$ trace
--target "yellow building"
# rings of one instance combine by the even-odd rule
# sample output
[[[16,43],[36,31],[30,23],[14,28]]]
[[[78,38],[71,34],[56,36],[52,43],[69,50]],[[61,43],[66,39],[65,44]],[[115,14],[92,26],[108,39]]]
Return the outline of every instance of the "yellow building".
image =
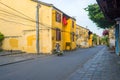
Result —
[[[88,35],[89,35],[88,40],[89,47],[92,47],[93,45],[93,33],[90,31],[89,30]]]
[[[54,28],[52,31],[52,47],[54,50],[56,43],[59,43],[60,45],[60,49],[63,50],[72,50],[76,48],[76,41],[75,37],[76,29],[76,20],[63,12],[57,8],[53,6],[52,15],[53,13],[52,18],[52,28]]]
[[[67,25],[64,25],[63,23],[63,27],[62,31],[63,29],[62,35],[63,33],[63,39],[64,43],[63,41],[64,46],[63,44],[63,50],[72,50],[76,48],[76,35],[75,37],[76,33],[76,22],[74,18],[70,18],[69,16],[63,15],[64,16],[68,17],[67,18]]]
[[[52,53],[53,49],[55,49],[56,43],[59,43],[60,45],[60,49],[63,50],[67,49],[66,47],[66,43],[69,42],[72,50],[73,49],[76,48],[75,41],[76,43],[75,34],[76,27],[76,23],[75,19],[67,15],[60,10],[55,7],[51,4],[48,4],[40,1],[34,0],[0,0],[0,9],[1,7],[0,14],[0,32],[1,32],[5,35],[5,39],[4,39],[2,48],[5,50],[18,50],[30,53],[36,53],[36,23],[38,23],[36,20],[37,17],[36,16],[37,12],[36,11],[38,5],[40,5],[39,8],[39,48],[41,53]],[[63,21],[67,23],[66,25],[63,25]],[[66,20],[62,18],[65,16],[67,17]],[[74,27],[71,26],[75,25],[74,26]]]
[[[35,52],[36,50],[33,48],[31,47],[35,47],[35,41],[34,41],[36,37],[35,36],[35,30],[36,22],[35,24],[36,17],[35,19],[36,10],[35,8],[37,4],[32,1],[28,0],[1,0],[0,3],[0,31],[1,32],[5,35],[5,39],[4,39],[2,48],[5,50],[19,50],[31,52]]]
[[[89,47],[88,38],[88,34],[89,30],[81,26],[77,25],[76,28],[77,41],[76,42],[77,45],[83,48],[85,48]]]

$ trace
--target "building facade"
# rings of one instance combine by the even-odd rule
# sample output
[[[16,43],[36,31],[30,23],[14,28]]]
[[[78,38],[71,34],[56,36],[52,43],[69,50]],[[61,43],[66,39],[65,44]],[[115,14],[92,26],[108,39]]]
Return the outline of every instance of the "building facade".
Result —
[[[76,43],[79,47],[85,48],[89,47],[89,37],[88,39],[89,35],[88,34],[89,30],[81,26],[77,25],[76,28],[76,34],[77,38]]]
[[[0,3],[1,10],[0,19],[0,32],[1,32],[5,35],[5,39],[4,39],[2,48],[5,50],[18,50],[29,53],[36,53],[36,35],[36,23],[38,23],[36,20],[38,16],[37,15],[37,6],[40,5],[38,15],[39,13],[39,47],[40,53],[47,53],[52,54],[52,52],[55,48],[56,47],[56,43],[60,44],[60,49],[63,50],[71,50],[76,48],[76,35],[75,37],[76,31],[76,20],[73,18],[69,16],[57,8],[50,4],[35,0],[9,0],[11,1],[5,0],[1,0]]]
[[[115,50],[115,29],[116,28],[112,27],[108,29],[109,33],[109,45],[111,49]]]

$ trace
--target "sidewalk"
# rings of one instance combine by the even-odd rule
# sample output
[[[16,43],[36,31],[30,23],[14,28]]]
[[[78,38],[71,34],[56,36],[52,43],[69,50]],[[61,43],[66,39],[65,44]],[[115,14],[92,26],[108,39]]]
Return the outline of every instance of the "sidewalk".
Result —
[[[37,58],[45,57],[47,55],[45,55],[39,54],[41,55],[33,54],[22,53],[18,53],[14,54],[16,53],[4,52],[0,52],[0,66],[2,66],[15,63],[21,62],[34,59]]]
[[[118,56],[114,53],[109,53],[111,52],[107,50],[107,48],[104,49],[100,50],[102,51],[99,51],[97,55],[95,55],[95,57],[87,62],[83,67],[79,69],[68,78],[67,80],[120,80],[120,57]]]
[[[0,51],[0,56],[12,55],[17,54],[21,54],[23,52],[17,51],[11,51],[13,52],[9,51],[2,51],[1,53]]]

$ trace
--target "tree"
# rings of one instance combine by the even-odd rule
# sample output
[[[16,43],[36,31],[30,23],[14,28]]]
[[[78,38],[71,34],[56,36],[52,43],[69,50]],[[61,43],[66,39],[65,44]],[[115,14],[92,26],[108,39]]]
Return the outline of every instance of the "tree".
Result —
[[[109,39],[108,35],[104,36],[103,36],[101,40],[102,43],[108,46],[109,46]]]
[[[98,5],[99,4],[94,3],[96,4],[87,5],[89,6],[85,8],[85,11],[88,11],[88,15],[91,20],[98,26],[96,27],[105,28],[103,29],[108,28],[109,28],[115,24],[115,22],[111,22],[105,19],[104,15],[103,14]]]
[[[108,46],[109,46],[109,31],[108,30],[104,30],[103,32],[102,43]]]

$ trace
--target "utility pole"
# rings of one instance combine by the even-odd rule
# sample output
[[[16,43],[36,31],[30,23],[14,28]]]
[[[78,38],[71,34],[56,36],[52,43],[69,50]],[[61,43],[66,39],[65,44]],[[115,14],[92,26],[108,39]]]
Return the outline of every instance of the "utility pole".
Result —
[[[36,7],[36,50],[38,55],[39,53],[39,48],[40,50],[39,41],[39,12],[40,4],[38,3]]]

